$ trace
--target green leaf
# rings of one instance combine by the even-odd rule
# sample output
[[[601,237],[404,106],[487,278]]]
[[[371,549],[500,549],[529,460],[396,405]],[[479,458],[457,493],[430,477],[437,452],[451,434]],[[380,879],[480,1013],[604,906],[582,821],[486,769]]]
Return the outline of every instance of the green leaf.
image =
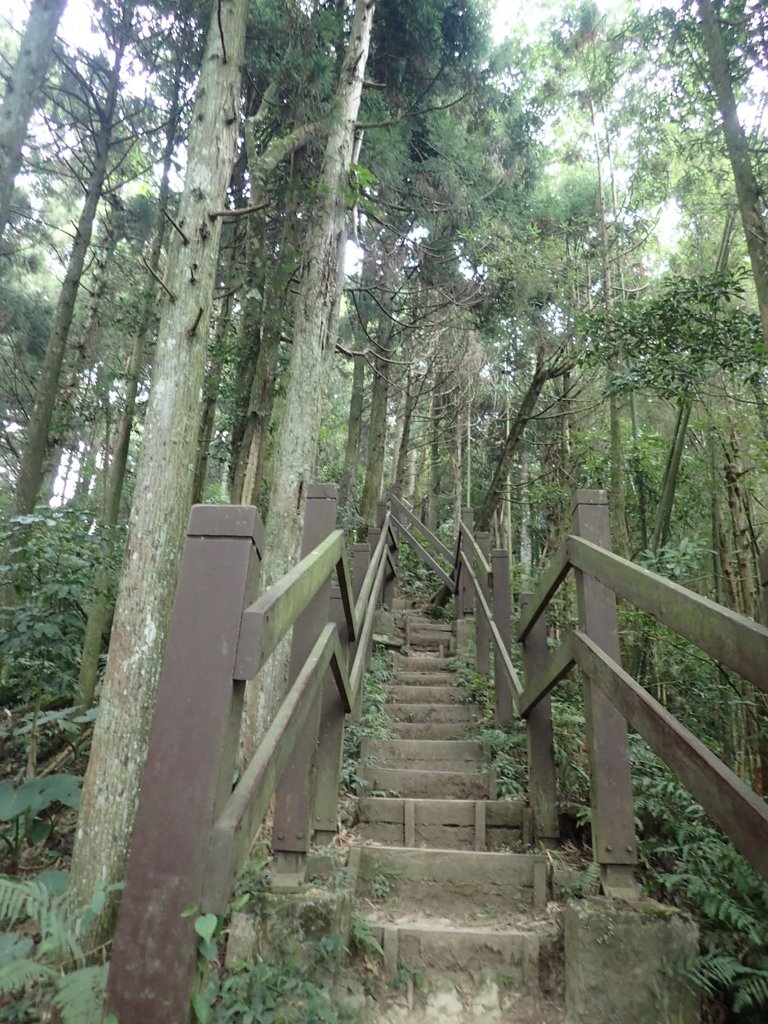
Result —
[[[210,941],[215,933],[218,923],[218,919],[216,915],[210,914],[201,915],[196,919],[194,925],[197,935],[206,942]]]
[[[192,1009],[197,1020],[202,1024],[210,1024],[213,1018],[212,1009],[204,997],[198,993],[193,993],[191,1000]]]

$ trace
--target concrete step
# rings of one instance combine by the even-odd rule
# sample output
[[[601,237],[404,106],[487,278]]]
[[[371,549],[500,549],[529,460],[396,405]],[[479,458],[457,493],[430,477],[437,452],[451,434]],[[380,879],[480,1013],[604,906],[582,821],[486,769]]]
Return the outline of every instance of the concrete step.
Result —
[[[451,723],[441,722],[434,723],[403,721],[392,721],[389,727],[392,733],[399,738],[404,739],[447,740],[459,740],[465,738],[468,730],[468,724],[464,722]]]
[[[404,722],[438,724],[436,723],[451,724],[463,723],[467,730],[475,718],[475,712],[472,706],[466,704],[448,703],[390,703],[387,707],[387,714],[394,720]]]
[[[369,1015],[365,1019],[381,1024],[563,1024],[565,1016],[562,1000],[520,989],[507,983],[504,971],[451,971],[449,977],[445,972],[429,968],[415,970],[412,975],[404,964],[387,982],[383,978],[366,1000],[365,1008]]]
[[[396,669],[402,669],[409,672],[436,671],[450,670],[453,664],[453,659],[427,655],[405,655],[397,653],[393,655],[393,664]]]
[[[443,634],[453,634],[455,630],[453,622],[435,620],[417,613],[410,612],[405,615],[404,620],[410,629],[426,632],[431,632]]]
[[[362,839],[390,846],[407,846],[467,850],[489,850],[530,843],[530,813],[523,801],[413,799],[365,797],[358,800],[359,832]]]
[[[361,745],[361,760],[365,761],[370,758],[376,758],[380,762],[397,760],[401,767],[414,767],[416,763],[434,764],[438,762],[449,761],[453,763],[486,763],[490,754],[488,745],[481,742],[470,740],[450,740],[446,741],[425,739],[396,740],[386,739],[363,738]]]
[[[455,637],[451,634],[439,634],[431,632],[417,631],[409,631],[407,642],[409,648],[440,650],[439,656],[444,658],[455,651]]]
[[[372,931],[383,949],[385,974],[390,973],[391,965],[407,965],[408,969],[439,971],[446,973],[484,971],[503,972],[506,985],[520,991],[536,994],[540,992],[540,972],[539,961],[543,946],[554,951],[558,942],[558,930],[555,922],[544,920],[536,927],[494,927],[491,920],[487,925],[457,926],[446,922],[400,919],[391,921],[373,916]]]
[[[456,679],[456,672],[446,671],[422,670],[401,670],[398,673],[398,684],[416,686],[455,685]]]
[[[476,772],[466,771],[430,771],[380,767],[373,765],[364,768],[364,777],[373,792],[393,793],[403,797],[472,800],[496,797],[495,773],[491,771]]]
[[[402,704],[426,704],[461,703],[465,692],[460,687],[444,685],[440,686],[416,685],[412,686],[406,685],[395,685],[387,689],[388,700]]]
[[[350,855],[350,865],[359,895],[372,899],[385,897],[387,912],[410,912],[416,907],[420,916],[450,917],[460,926],[478,923],[492,915],[501,925],[513,915],[546,908],[549,889],[547,861],[543,855],[374,846],[353,848]]]

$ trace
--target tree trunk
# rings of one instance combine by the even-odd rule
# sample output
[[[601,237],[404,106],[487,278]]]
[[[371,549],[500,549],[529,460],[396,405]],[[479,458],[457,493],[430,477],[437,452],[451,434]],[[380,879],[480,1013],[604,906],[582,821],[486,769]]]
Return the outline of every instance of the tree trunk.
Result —
[[[671,443],[663,481],[662,492],[659,502],[651,548],[655,553],[667,543],[671,523],[672,511],[679,472],[692,405],[691,399],[683,397],[679,407],[674,436]]]
[[[710,84],[715,96],[719,111],[729,159],[732,169],[736,193],[755,285],[764,336],[768,344],[768,239],[763,213],[763,198],[752,168],[747,138],[740,122],[725,48],[716,11],[711,0],[698,0],[703,42],[710,70]]]
[[[104,634],[110,621],[112,610],[109,595],[109,566],[115,542],[114,534],[119,518],[120,505],[124,484],[137,395],[147,345],[154,328],[157,293],[155,278],[159,271],[165,224],[164,216],[167,208],[170,188],[169,181],[173,153],[177,140],[179,111],[177,78],[177,93],[167,130],[163,161],[163,169],[158,197],[158,210],[148,263],[151,272],[145,285],[141,319],[135,335],[127,369],[124,407],[120,420],[111,468],[103,470],[108,475],[105,486],[102,531],[107,550],[95,576],[94,595],[86,623],[78,682],[78,702],[86,708],[92,704],[98,680],[98,667]]]
[[[381,304],[379,329],[377,333],[377,350],[379,354],[375,355],[365,477],[360,509],[360,515],[366,523],[373,524],[377,501],[381,494],[384,468],[387,430],[387,410],[389,391],[389,368],[386,357],[390,354],[393,326],[390,316],[391,309],[390,294],[388,289]]]
[[[15,179],[21,167],[23,146],[29,121],[35,108],[37,98],[53,56],[55,39],[59,22],[67,0],[32,0],[18,55],[12,72],[7,80],[5,94],[0,113],[0,240],[3,235],[9,219]]]
[[[398,494],[402,495],[405,484],[405,479],[410,441],[412,419],[415,406],[415,396],[413,390],[413,384],[410,372],[409,373],[404,400],[404,406],[402,426],[394,473],[394,482]]]
[[[34,509],[43,479],[43,469],[65,350],[73,319],[76,301],[94,225],[95,216],[107,172],[112,131],[114,126],[114,108],[120,84],[120,71],[127,33],[124,33],[121,47],[115,56],[109,88],[110,96],[102,125],[94,140],[94,161],[86,188],[86,196],[75,231],[75,236],[51,329],[45,357],[37,389],[35,405],[27,427],[25,445],[21,457],[15,495],[15,512],[20,515],[28,514]]]
[[[345,507],[349,502],[350,496],[354,489],[354,483],[358,468],[362,421],[363,397],[365,374],[365,358],[361,355],[355,355],[353,359],[353,375],[344,466],[340,485],[339,500],[340,507]]]
[[[346,213],[347,177],[352,156],[356,126],[371,36],[374,0],[357,0],[334,104],[334,119],[330,127],[305,245],[295,309],[293,339],[284,410],[274,456],[262,574],[267,586],[294,564],[300,548],[306,490],[314,475],[328,363],[335,349],[342,287]],[[261,674],[258,687],[248,687],[244,711],[243,756],[248,759],[267,729],[283,697],[287,652],[283,644]]]
[[[427,496],[427,528],[434,533],[437,528],[439,495],[441,487],[440,440],[439,434],[442,415],[442,397],[435,386],[433,394],[431,409],[430,436],[429,490]]]
[[[527,423],[531,419],[540,394],[547,381],[561,375],[570,369],[571,364],[559,363],[549,367],[545,365],[543,349],[537,353],[537,362],[535,372],[508,432],[504,447],[497,462],[492,481],[475,523],[475,531],[480,532],[489,530],[494,513],[503,500],[508,476],[514,455],[522,438]]]
[[[103,689],[83,791],[69,885],[76,903],[87,904],[100,884],[109,885],[123,880],[164,645],[191,496],[213,288],[216,276],[222,209],[234,159],[239,119],[241,73],[248,5],[245,0],[215,0],[191,122],[184,190],[167,261],[165,283],[170,295],[162,295],[153,377],[136,480],[135,493]],[[112,905],[96,921],[91,939],[104,938],[111,928]]]

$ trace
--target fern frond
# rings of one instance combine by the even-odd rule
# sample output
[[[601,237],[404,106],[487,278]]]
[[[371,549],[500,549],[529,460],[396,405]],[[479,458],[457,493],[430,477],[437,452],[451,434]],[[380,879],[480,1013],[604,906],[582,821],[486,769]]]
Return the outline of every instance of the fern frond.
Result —
[[[59,972],[49,966],[30,959],[18,959],[0,968],[0,996],[19,990],[24,989],[27,985],[43,981],[55,983],[60,979]]]
[[[32,918],[37,918],[49,908],[51,901],[51,894],[45,885],[33,880],[20,880],[0,875],[0,921],[6,922],[11,926],[21,919]]]
[[[53,1003],[61,1012],[63,1024],[101,1024],[108,969],[108,964],[86,967],[66,974],[61,979]]]

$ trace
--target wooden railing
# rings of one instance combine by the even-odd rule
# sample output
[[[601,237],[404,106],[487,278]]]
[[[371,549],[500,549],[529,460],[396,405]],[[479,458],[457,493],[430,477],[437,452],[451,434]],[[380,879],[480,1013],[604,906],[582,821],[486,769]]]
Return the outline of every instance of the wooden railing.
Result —
[[[516,640],[522,645],[523,683],[513,665],[509,555],[506,550],[490,551],[489,534],[474,534],[471,510],[465,509],[452,553],[395,493],[381,500],[367,543],[354,545],[351,572],[342,531],[336,529],[336,489],[319,485],[309,489],[300,562],[258,596],[264,534],[256,508],[197,506],[191,514],[162,671],[125,887],[112,952],[106,1009],[127,1024],[187,1021],[196,968],[195,920],[185,910],[222,914],[268,808],[273,803],[273,871],[300,874],[311,839],[327,843],[336,832],[339,773],[345,716],[359,705],[362,678],[369,661],[376,605],[391,605],[398,562],[398,536],[406,540],[454,598],[458,632],[474,627],[476,669],[487,674],[493,657],[496,722],[503,725],[522,715],[528,728],[529,802],[535,840],[552,846],[558,839],[558,812],[550,690],[577,665],[583,675],[586,737],[591,772],[592,844],[606,894],[634,897],[637,854],[626,723],[643,736],[756,869],[768,879],[768,811],[764,802],[621,667],[616,597],[632,602],[762,689],[768,692],[768,629],[611,553],[606,494],[601,491],[577,491],[571,531],[533,594],[522,594]],[[286,694],[259,746],[235,783],[246,680],[254,679],[291,628],[292,637]],[[549,651],[547,614],[554,596],[571,570],[575,573],[579,625],[568,633],[556,650]],[[768,560],[762,561],[763,584],[768,584]]]
[[[124,1023],[163,1024],[188,1020],[196,969],[195,915],[201,913],[224,914],[236,879],[273,798],[273,871],[300,871],[311,838],[325,843],[335,834],[344,719],[359,699],[362,679],[370,657],[375,609],[381,597],[391,601],[397,564],[397,543],[389,513],[380,505],[378,523],[364,544],[355,545],[351,572],[343,532],[335,528],[336,494],[334,487],[309,487],[300,562],[257,597],[263,550],[263,530],[256,508],[196,506],[191,513],[162,671],[123,896],[113,945],[106,1008]],[[291,628],[292,634],[287,693],[259,746],[235,783],[246,681],[254,679]]]
[[[509,564],[505,550],[488,553],[488,534],[472,534],[472,510],[464,510],[448,590],[454,594],[457,620],[474,615],[477,672],[485,674],[489,666],[489,650],[493,651],[497,721],[506,725],[514,714],[524,717],[528,727],[529,797],[534,838],[545,846],[558,840],[558,804],[550,691],[577,666],[582,670],[587,745],[591,774],[592,836],[594,857],[600,867],[604,892],[633,897],[637,847],[627,739],[627,724],[640,734],[759,873],[768,880],[768,805],[621,667],[616,599],[629,601],[762,690],[768,693],[768,628],[611,553],[606,492],[576,491],[571,532],[544,573],[535,594],[521,594],[516,640],[521,644],[525,686],[510,661]],[[579,626],[569,631],[556,650],[549,650],[547,612],[562,583],[573,570],[575,574]],[[391,503],[395,529],[413,543],[398,521],[405,509],[413,533],[420,533],[434,557],[437,541],[397,497]],[[768,554],[761,562],[763,588],[768,594]]]
[[[628,872],[635,860],[636,845],[626,743],[626,723],[639,733],[758,872],[768,880],[768,806],[705,745],[621,667],[616,602],[618,597],[655,616],[657,620],[768,693],[768,628],[611,553],[606,493],[578,490],[574,506],[573,533],[567,537],[534,594],[526,598],[516,635],[533,667],[517,707],[530,720],[557,682],[578,665],[584,677],[586,724],[592,774],[592,822],[594,855],[607,876],[616,864]],[[547,649],[546,615],[556,591],[572,570],[576,575],[579,628],[572,629],[554,652]]]

